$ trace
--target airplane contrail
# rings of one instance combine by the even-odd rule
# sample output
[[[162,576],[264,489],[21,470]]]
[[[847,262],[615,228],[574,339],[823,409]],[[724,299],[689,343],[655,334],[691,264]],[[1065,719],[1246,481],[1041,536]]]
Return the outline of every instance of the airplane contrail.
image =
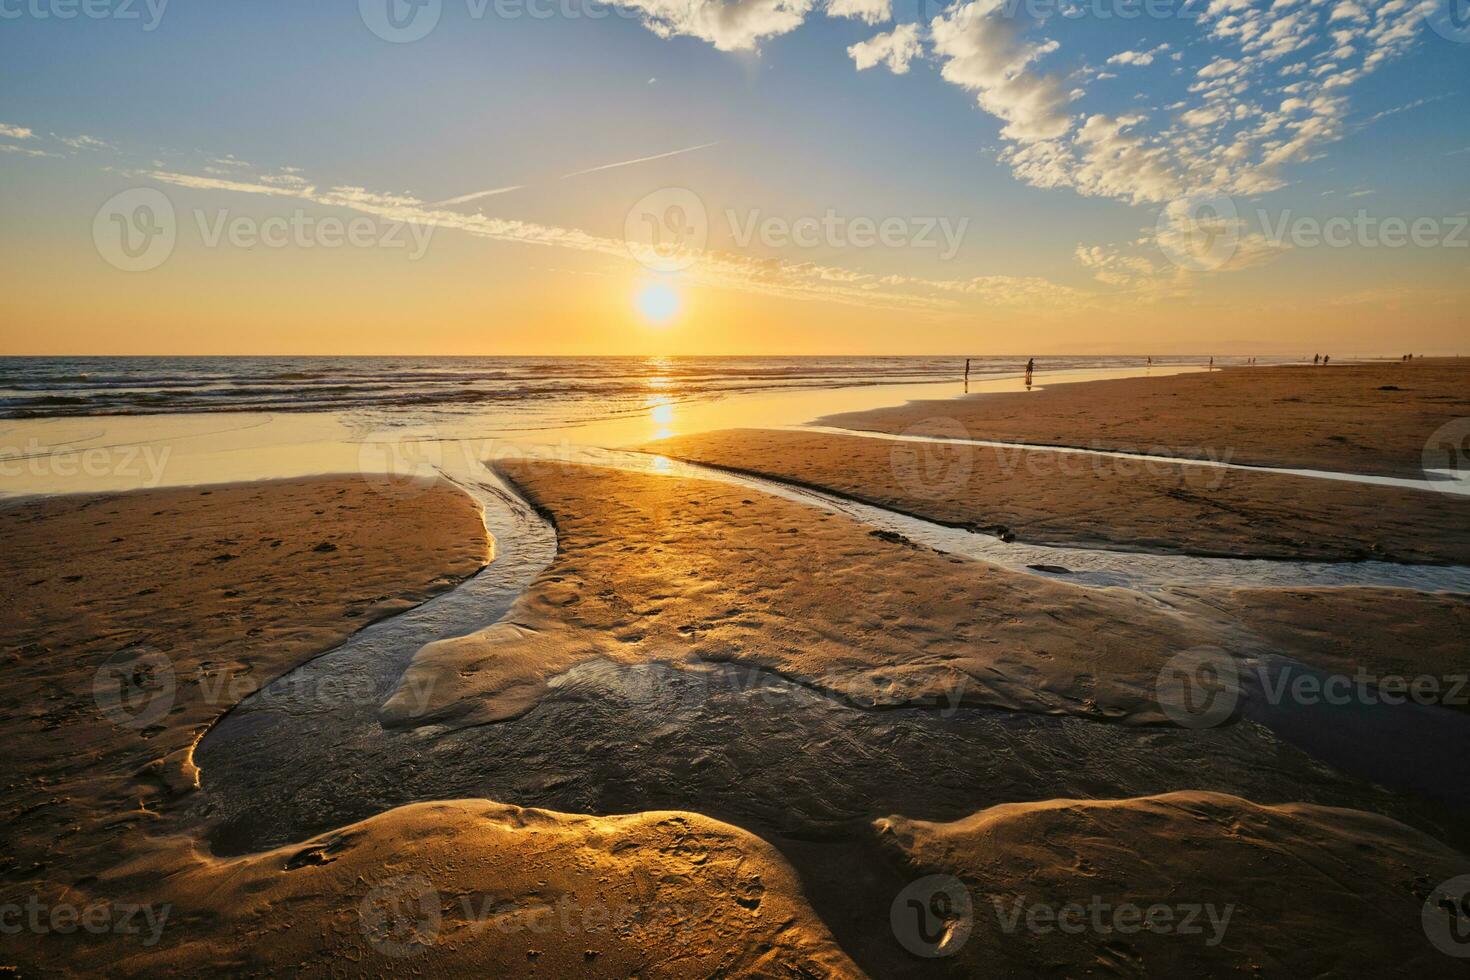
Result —
[[[563,176],[564,179],[601,171],[662,159],[711,147],[718,145],[720,141],[716,141],[644,157],[606,164],[577,171]]]
[[[458,205],[482,198],[510,192],[522,189],[526,185],[515,185],[481,191],[437,202],[431,206],[436,207]]]

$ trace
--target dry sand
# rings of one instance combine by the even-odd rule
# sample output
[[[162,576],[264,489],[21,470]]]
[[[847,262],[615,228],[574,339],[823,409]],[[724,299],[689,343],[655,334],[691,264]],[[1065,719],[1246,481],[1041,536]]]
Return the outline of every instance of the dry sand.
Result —
[[[822,421],[833,426],[886,432],[954,436],[956,422],[974,438],[1033,444],[1119,450],[1262,465],[1420,478],[1426,442],[1444,423],[1470,415],[1470,358],[1457,358],[1325,367],[1232,368],[1216,372],[1047,386],[1044,374],[1036,380],[1046,387],[1036,392],[978,395],[956,400],[914,402],[901,407],[834,416]]]
[[[1025,543],[1213,556],[1316,560],[1377,560],[1470,564],[1470,497],[1248,471],[1028,449],[916,443],[818,432],[738,429],[662,440],[641,447],[650,452],[819,488],[937,522],[1010,535]]]
[[[769,846],[741,831],[695,814],[653,813],[606,819],[571,817],[477,801],[407,806],[294,847],[230,860],[213,859],[180,815],[197,779],[188,754],[199,733],[248,693],[375,619],[412,606],[478,570],[489,557],[483,524],[473,500],[445,482],[413,494],[382,494],[358,478],[337,477],[222,487],[21,501],[0,510],[9,573],[0,589],[0,700],[9,764],[3,798],[7,840],[0,862],[0,907],[7,907],[0,962],[29,974],[199,975],[208,972],[376,975],[426,968],[436,972],[705,976],[713,973],[848,976],[857,973],[801,898],[790,869]],[[135,684],[137,697],[110,696],[120,678]]]
[[[849,518],[726,484],[573,465],[516,462],[505,467],[509,477],[558,527],[558,556],[499,624],[472,636],[431,643],[418,653],[383,715],[387,724],[477,724],[519,716],[544,696],[548,679],[594,657],[622,663],[712,661],[761,667],[867,706],[967,704],[1140,723],[1165,723],[1152,692],[1162,661],[1203,641],[1201,632],[1131,592],[1076,588],[940,554],[870,530]],[[424,691],[431,692],[427,710],[417,711]]]
[[[946,874],[960,880],[973,906],[972,926],[952,911],[925,924],[934,936],[956,950],[947,965],[969,976],[1328,977],[1448,976],[1456,963],[1430,945],[1420,917],[1433,887],[1470,869],[1470,859],[1391,819],[1356,811],[1304,805],[1261,806],[1235,797],[1208,793],[1177,793],[1122,801],[1059,800],[994,807],[957,822],[938,824],[893,817],[874,825],[909,878]],[[1162,928],[1143,929],[1141,913],[1157,904],[1175,911],[1152,920]],[[1193,919],[1199,933],[1183,931],[1185,906],[1210,906]],[[926,902],[934,889],[925,885],[914,897]],[[904,924],[919,911],[904,905]],[[922,940],[915,917],[909,934]],[[1115,918],[1126,905],[1136,910]]]

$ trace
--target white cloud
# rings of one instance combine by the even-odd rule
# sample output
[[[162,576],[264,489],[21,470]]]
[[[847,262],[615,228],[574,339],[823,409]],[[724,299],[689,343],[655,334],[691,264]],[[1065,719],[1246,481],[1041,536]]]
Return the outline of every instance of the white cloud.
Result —
[[[946,80],[975,93],[980,107],[1006,122],[1001,135],[1014,141],[1032,142],[1060,137],[1070,128],[1067,90],[1057,78],[1029,69],[1033,62],[1058,48],[1056,41],[1033,43],[1021,39],[1014,21],[1005,16],[1002,0],[976,0],[959,5],[930,23],[935,53],[945,59],[940,73]]]
[[[892,31],[876,35],[868,40],[850,46],[846,51],[853,60],[858,71],[865,70],[879,64],[885,65],[895,74],[903,74],[907,72],[912,59],[922,56],[923,50],[918,37],[918,24],[905,24],[897,27]]]
[[[800,26],[812,8],[814,0],[615,0],[619,5],[642,13],[645,26],[661,37],[680,35],[692,36],[706,41],[723,51],[752,50],[764,39],[785,34]]]
[[[27,128],[0,123],[0,137],[21,140],[30,139],[34,137],[33,131]]]
[[[828,0],[825,11],[829,17],[841,17],[857,19],[871,25],[882,23],[892,19],[892,0]]]
[[[1144,51],[1135,51],[1131,50],[1118,53],[1108,58],[1106,63],[1117,65],[1148,66],[1152,64],[1157,56],[1166,52],[1170,49],[1170,44],[1164,43],[1150,50]]]

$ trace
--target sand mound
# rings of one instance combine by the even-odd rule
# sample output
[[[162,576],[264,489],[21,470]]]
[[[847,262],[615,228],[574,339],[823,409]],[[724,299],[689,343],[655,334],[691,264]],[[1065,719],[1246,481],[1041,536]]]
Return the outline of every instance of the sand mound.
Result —
[[[609,818],[578,817],[471,800],[406,806],[291,847],[231,860],[210,859],[178,839],[154,842],[157,848],[107,873],[100,882],[115,909],[135,900],[156,910],[137,937],[74,935],[45,948],[50,954],[65,949],[69,968],[129,975],[278,974],[376,976],[409,974],[499,976],[705,977],[715,975],[850,977],[859,974],[804,902],[794,875],[773,849],[748,833],[695,814],[656,812]],[[85,903],[85,893],[72,893],[71,902]]]
[[[1470,870],[1470,859],[1395,821],[1367,813],[1305,805],[1262,806],[1231,796],[1193,792],[1117,801],[1064,800],[997,806],[956,822],[940,824],[890,817],[874,825],[915,882],[894,903],[895,934],[913,953],[947,955],[951,964],[971,975],[1002,976],[1420,976],[1444,975],[1456,962],[1437,950],[1426,937],[1422,907],[1436,885]]]

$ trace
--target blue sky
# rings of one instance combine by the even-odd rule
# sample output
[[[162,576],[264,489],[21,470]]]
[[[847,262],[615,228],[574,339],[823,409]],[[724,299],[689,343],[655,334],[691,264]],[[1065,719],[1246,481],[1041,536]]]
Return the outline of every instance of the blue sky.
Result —
[[[0,151],[5,256],[40,250],[48,262],[65,259],[68,228],[87,227],[97,206],[119,187],[160,186],[192,207],[270,208],[243,188],[357,188],[364,200],[302,196],[305,207],[413,211],[432,221],[433,202],[499,187],[521,187],[450,210],[614,242],[632,202],[664,186],[693,188],[710,212],[710,248],[724,257],[689,270],[687,288],[718,291],[722,308],[781,300],[792,319],[829,321],[864,305],[861,292],[824,286],[847,276],[879,299],[857,318],[876,329],[880,310],[911,310],[941,338],[957,323],[1007,310],[1061,338],[1078,338],[1081,324],[1146,309],[1160,331],[1170,311],[1214,311],[1231,301],[1289,316],[1321,279],[1381,290],[1428,312],[1427,344],[1453,345],[1466,250],[1284,249],[1261,238],[1256,212],[1451,218],[1470,209],[1469,45],[1445,39],[1422,23],[1435,1],[1207,0],[1153,5],[1170,16],[1122,18],[1123,0],[938,5],[886,0],[639,0],[589,16],[474,16],[468,0],[444,0],[436,28],[414,43],[389,43],[371,32],[357,2],[166,3],[158,19],[138,0],[139,19],[54,17],[58,0],[0,0]],[[809,248],[732,241],[726,212],[799,218],[831,210],[847,216],[966,219],[964,241],[951,259],[922,248],[859,249],[827,241]],[[1168,256],[1170,239],[1198,230],[1195,202],[1221,196],[1238,211],[1228,263],[1184,270]],[[496,236],[482,247],[498,269],[526,268],[546,287],[545,267],[604,273],[617,261],[602,245],[546,249]],[[781,289],[767,289],[750,263],[783,262]],[[571,178],[573,172],[715,143],[709,147]],[[1381,325],[1396,314],[1383,305],[1353,312]],[[587,11],[571,0],[546,0],[541,9]],[[476,234],[450,222],[443,238]],[[446,246],[460,262],[473,243]]]

